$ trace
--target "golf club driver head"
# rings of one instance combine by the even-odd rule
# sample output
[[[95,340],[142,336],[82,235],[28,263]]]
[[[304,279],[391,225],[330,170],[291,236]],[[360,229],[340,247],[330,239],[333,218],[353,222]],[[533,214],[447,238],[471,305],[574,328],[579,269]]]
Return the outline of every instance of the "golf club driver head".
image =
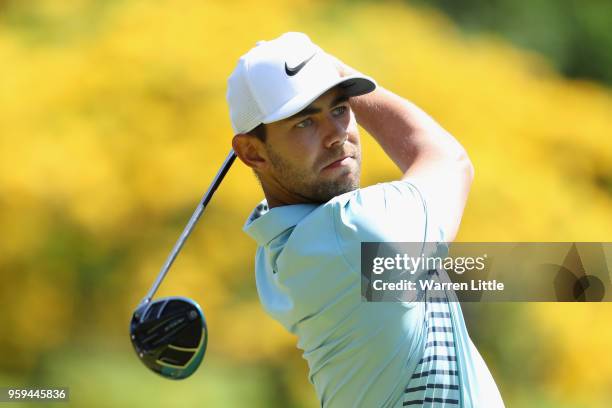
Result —
[[[182,297],[168,297],[152,301],[140,306],[135,310],[130,326],[130,335],[133,346],[140,360],[151,370],[166,378],[173,379],[183,379],[193,374],[199,366],[205,354],[208,336],[206,323],[202,310],[196,302],[190,299]]]

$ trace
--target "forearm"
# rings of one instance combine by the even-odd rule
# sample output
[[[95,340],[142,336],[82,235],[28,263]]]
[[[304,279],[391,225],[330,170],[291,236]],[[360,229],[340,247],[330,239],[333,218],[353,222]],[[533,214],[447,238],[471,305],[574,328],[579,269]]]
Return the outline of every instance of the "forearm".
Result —
[[[384,88],[379,85],[376,90],[364,95],[350,98],[349,102],[358,122],[381,146],[387,154],[403,173],[402,179],[408,179],[418,187],[427,203],[428,215],[441,231],[446,242],[453,242],[458,230],[467,198],[474,176],[474,168],[465,150],[456,139],[416,105]],[[340,75],[347,76],[358,72],[336,58],[330,57],[334,59]]]
[[[351,98],[350,104],[357,121],[381,146],[387,154],[403,173],[407,173],[412,166],[424,160],[430,161],[440,161],[446,164],[458,163],[464,166],[470,162],[464,149],[454,137],[447,132],[428,115],[414,104],[379,85],[375,91],[365,95]]]

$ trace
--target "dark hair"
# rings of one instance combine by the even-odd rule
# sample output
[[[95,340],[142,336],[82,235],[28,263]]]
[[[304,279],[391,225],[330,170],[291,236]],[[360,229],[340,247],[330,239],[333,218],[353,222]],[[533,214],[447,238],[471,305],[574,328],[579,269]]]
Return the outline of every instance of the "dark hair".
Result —
[[[263,142],[267,141],[266,140],[266,131],[265,124],[262,123],[247,133],[256,137]]]

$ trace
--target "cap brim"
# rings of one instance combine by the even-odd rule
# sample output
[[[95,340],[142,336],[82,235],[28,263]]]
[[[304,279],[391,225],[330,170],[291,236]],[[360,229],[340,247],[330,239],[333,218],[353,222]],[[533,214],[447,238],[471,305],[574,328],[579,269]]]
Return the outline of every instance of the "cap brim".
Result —
[[[363,95],[372,91],[378,86],[373,79],[364,75],[352,75],[341,78],[337,78],[311,93],[303,93],[294,97],[274,112],[264,118],[261,122],[265,124],[274,122],[288,118],[304,109],[324,93],[338,85],[348,97]]]

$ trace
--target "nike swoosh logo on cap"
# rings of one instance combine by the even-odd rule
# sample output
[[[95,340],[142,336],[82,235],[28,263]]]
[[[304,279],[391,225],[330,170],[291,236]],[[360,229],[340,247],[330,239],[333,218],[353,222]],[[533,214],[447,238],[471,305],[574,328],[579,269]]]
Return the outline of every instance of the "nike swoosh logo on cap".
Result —
[[[285,71],[288,76],[293,76],[297,74],[306,64],[308,62],[314,57],[316,53],[315,53],[305,60],[301,62],[301,63],[294,67],[289,67],[285,61]]]

